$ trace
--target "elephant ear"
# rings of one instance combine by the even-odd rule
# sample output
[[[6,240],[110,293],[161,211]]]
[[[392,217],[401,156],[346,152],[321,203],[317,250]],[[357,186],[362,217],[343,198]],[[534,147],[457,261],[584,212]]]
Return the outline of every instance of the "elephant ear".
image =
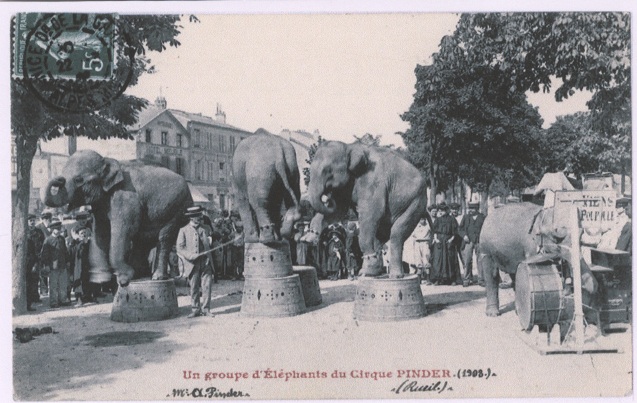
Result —
[[[103,190],[107,192],[111,190],[114,186],[121,182],[124,178],[120,168],[120,165],[118,161],[110,158],[106,158],[105,157],[101,175],[102,179],[102,186]]]
[[[354,174],[354,176],[358,176],[364,173],[367,169],[369,160],[368,157],[368,152],[362,146],[355,144],[348,147],[348,170]]]

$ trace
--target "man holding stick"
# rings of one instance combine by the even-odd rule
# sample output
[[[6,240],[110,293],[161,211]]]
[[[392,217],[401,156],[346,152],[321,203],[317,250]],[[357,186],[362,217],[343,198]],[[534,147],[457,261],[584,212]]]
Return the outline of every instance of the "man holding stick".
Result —
[[[184,258],[184,276],[189,279],[192,311],[187,317],[192,318],[199,316],[204,316],[215,317],[210,312],[211,291],[213,272],[211,251],[209,235],[202,226],[203,214],[203,209],[199,206],[187,208],[186,216],[190,218],[190,223],[180,229],[178,236],[176,245],[178,254]],[[202,294],[203,301],[200,301],[200,290]]]

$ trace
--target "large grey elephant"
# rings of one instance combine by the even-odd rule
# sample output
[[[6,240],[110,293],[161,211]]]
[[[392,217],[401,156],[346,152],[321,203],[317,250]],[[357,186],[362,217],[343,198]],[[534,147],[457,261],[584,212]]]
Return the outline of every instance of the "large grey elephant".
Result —
[[[236,203],[244,226],[245,242],[251,243],[260,242],[265,244],[280,240],[282,236],[289,239],[292,235],[294,223],[301,219],[300,204],[300,177],[294,148],[290,142],[280,137],[273,135],[260,128],[255,134],[244,139],[238,144],[233,157],[233,183]]]
[[[364,255],[361,276],[379,276],[382,272],[381,246],[389,241],[391,258],[389,266],[389,276],[393,278],[403,278],[402,257],[403,243],[407,239],[423,216],[430,220],[426,208],[427,201],[425,181],[417,169],[394,151],[384,148],[368,146],[359,143],[347,144],[336,141],[329,141],[321,144],[315,155],[310,168],[310,182],[308,188],[309,200],[316,211],[325,215],[327,219],[344,217],[351,206],[358,212],[360,229],[359,244]]]
[[[69,210],[85,205],[91,205],[94,214],[93,237],[89,250],[93,282],[102,282],[110,279],[110,268],[114,269],[120,285],[127,286],[132,279],[149,274],[147,258],[151,249],[157,246],[158,268],[152,275],[153,279],[168,279],[166,270],[169,252],[175,243],[179,228],[187,223],[184,213],[186,208],[193,204],[188,185],[183,177],[163,167],[145,164],[136,161],[120,162],[114,159],[103,157],[93,150],[81,150],[72,155],[63,169],[62,176],[52,179],[44,191],[43,201],[47,206],[60,207],[67,205]]]
[[[571,238],[568,228],[555,224],[552,208],[544,208],[529,202],[508,204],[496,209],[486,217],[480,235],[480,250],[478,256],[481,260],[487,295],[486,316],[499,316],[499,297],[498,292],[499,274],[498,269],[510,274],[514,282],[518,265],[523,261],[541,252],[570,261],[570,248]],[[585,292],[592,294],[597,291],[597,283],[589,268],[586,264],[582,264],[582,286]]]

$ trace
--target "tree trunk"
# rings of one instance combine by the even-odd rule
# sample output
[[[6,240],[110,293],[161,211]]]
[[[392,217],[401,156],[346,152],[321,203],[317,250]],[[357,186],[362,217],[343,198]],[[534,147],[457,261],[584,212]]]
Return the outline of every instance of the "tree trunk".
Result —
[[[20,315],[27,312],[26,293],[26,274],[25,270],[26,262],[27,219],[28,217],[31,182],[31,169],[32,163],[37,147],[38,136],[32,136],[16,135],[17,186],[12,215],[12,247],[13,251],[12,260],[12,293],[13,315]]]
[[[430,199],[431,197],[430,205],[432,204],[436,204],[437,187],[436,176],[436,169],[435,164],[430,164],[430,170],[429,174],[430,180]]]

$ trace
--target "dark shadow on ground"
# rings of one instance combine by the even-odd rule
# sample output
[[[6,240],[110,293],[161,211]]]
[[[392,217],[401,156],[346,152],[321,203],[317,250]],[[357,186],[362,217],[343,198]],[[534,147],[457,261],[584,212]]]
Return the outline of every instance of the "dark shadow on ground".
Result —
[[[455,305],[475,300],[481,299],[485,297],[485,292],[481,290],[482,291],[463,291],[434,294],[428,294],[424,296],[428,316],[437,313]]]
[[[13,341],[13,364],[14,396],[15,400],[39,401],[48,400],[64,400],[65,392],[80,389],[87,383],[109,387],[113,375],[129,370],[141,368],[148,364],[165,362],[171,354],[178,353],[184,348],[178,344],[166,338],[170,328],[176,326],[174,319],[157,322],[123,323],[110,321],[110,313],[91,313],[91,322],[95,327],[89,336],[76,334],[68,326],[69,321],[81,324],[87,320],[86,312],[79,308],[76,315],[59,317],[37,323],[39,328],[50,326],[53,330],[52,334],[39,335],[29,342],[23,344],[16,340]],[[74,356],[91,356],[90,362],[75,360]],[[64,379],[60,379],[52,374],[65,373]]]
[[[128,346],[142,344],[152,343],[156,340],[167,335],[163,332],[151,331],[115,331],[113,332],[108,332],[85,337],[84,339],[89,346],[96,347]]]

